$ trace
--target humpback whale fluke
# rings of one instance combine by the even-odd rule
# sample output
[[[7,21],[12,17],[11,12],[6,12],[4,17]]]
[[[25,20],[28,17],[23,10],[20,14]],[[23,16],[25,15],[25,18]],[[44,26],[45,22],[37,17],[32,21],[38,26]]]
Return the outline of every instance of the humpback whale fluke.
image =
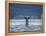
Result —
[[[23,17],[26,19],[26,26],[28,26],[28,19],[30,19],[30,17],[28,16]]]

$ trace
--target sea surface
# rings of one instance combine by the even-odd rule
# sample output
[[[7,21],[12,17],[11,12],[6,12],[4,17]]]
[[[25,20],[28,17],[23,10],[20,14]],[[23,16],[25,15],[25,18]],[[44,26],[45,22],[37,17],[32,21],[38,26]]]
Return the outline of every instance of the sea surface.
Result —
[[[28,26],[26,26],[26,20],[24,19],[10,19],[10,32],[41,32],[42,30],[42,20],[40,19],[29,19],[28,22]]]

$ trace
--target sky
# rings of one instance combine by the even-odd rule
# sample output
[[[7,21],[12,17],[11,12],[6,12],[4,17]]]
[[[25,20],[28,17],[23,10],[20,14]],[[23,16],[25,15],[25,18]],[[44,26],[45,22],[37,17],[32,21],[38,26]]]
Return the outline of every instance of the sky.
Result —
[[[9,6],[9,11],[10,9],[9,13],[10,12],[9,16],[10,14],[10,19],[22,19],[26,16],[28,16],[34,19],[34,18],[41,19],[42,11],[42,5],[38,5],[30,4],[20,4],[10,3]]]

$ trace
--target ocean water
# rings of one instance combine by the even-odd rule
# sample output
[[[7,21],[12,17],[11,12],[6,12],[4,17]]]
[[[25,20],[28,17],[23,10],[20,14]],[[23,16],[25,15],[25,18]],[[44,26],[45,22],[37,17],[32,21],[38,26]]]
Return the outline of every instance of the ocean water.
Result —
[[[26,26],[26,20],[24,19],[10,19],[10,32],[41,32],[42,30],[42,20],[40,19],[29,19],[28,22],[28,26]]]

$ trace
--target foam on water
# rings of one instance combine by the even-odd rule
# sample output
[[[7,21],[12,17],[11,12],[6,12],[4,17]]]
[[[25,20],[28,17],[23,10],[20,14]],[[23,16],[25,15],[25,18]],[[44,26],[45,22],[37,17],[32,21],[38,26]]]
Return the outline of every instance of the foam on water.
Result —
[[[26,21],[25,19],[10,19],[10,31],[13,32],[19,32],[28,31],[26,32],[31,31],[41,31],[42,29],[42,20],[40,19],[31,19],[27,21],[29,21],[28,24],[29,24],[27,28],[26,25],[25,27]]]

